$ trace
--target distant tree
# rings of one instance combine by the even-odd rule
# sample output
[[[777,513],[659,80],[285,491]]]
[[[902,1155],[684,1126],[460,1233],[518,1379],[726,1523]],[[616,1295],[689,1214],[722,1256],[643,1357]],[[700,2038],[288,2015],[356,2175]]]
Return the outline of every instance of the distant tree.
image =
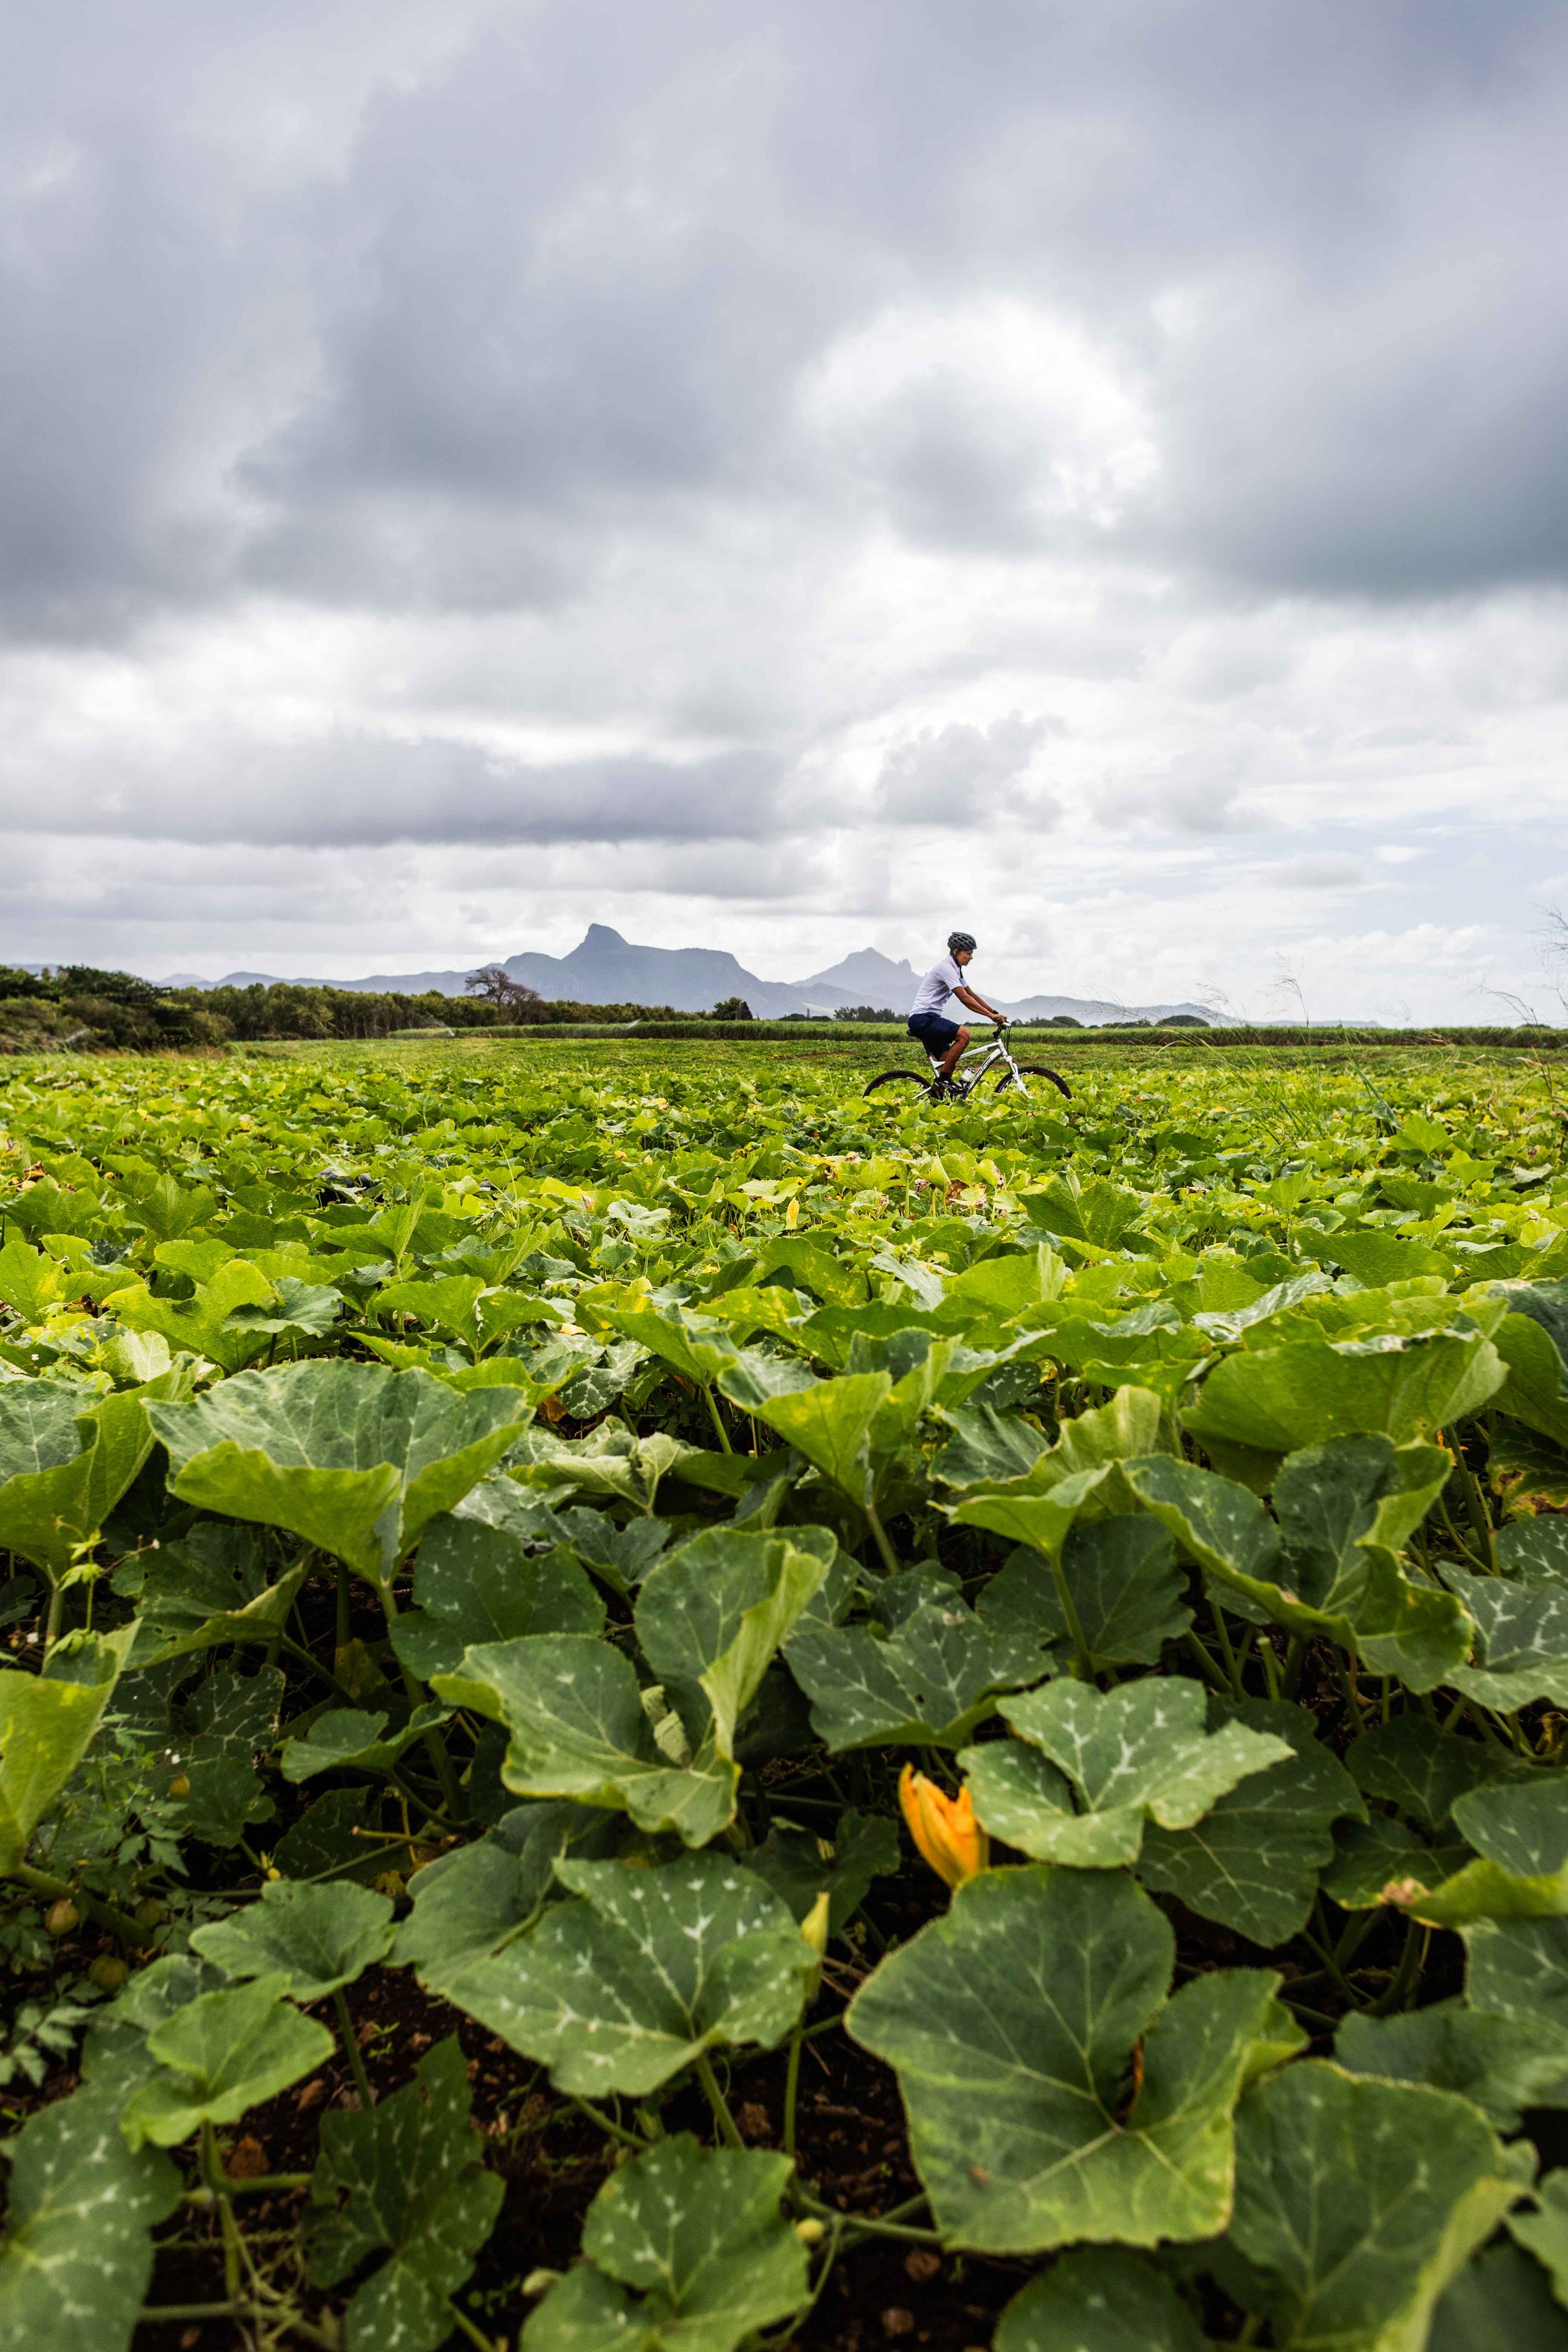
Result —
[[[751,1021],[755,1018],[748,1003],[740,996],[731,996],[714,1006],[711,1018],[723,1021]]]
[[[900,1017],[889,1008],[875,1008],[868,1004],[853,1006],[843,1006],[836,1009],[834,1017],[837,1020],[869,1023],[894,1022]]]
[[[481,996],[496,1006],[508,1010],[514,1010],[539,1002],[538,992],[512,979],[500,964],[489,964],[468,974],[464,982],[467,993]]]
[[[1161,1017],[1156,1026],[1206,1027],[1212,1025],[1204,1016],[1181,1013]]]
[[[1084,1025],[1081,1021],[1071,1015],[1062,1013],[1053,1016],[1045,1016],[1039,1025],[1076,1029],[1081,1029]]]

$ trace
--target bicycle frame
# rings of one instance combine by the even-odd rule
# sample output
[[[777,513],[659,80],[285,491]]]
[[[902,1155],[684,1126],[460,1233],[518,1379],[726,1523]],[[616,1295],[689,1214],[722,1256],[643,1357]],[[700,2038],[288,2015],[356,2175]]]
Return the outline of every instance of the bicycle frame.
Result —
[[[1032,1100],[1026,1081],[1008,1048],[1011,1024],[995,1028],[991,1039],[968,1047],[960,1057],[953,1077],[945,1081],[957,1098],[963,1099],[999,1062],[1006,1064],[1013,1085],[1024,1098]],[[927,1050],[927,1057],[932,1072],[933,1087],[943,1086],[941,1062]],[[985,1056],[962,1082],[957,1078],[956,1071],[978,1055]]]

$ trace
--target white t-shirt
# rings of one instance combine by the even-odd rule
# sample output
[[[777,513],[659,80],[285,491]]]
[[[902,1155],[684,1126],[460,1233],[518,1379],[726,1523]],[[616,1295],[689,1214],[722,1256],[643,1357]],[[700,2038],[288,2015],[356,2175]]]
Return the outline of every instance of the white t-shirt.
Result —
[[[948,999],[956,988],[969,985],[964,966],[960,968],[951,952],[929,971],[920,982],[910,1017],[932,1013],[963,1020],[964,1009],[961,1006],[949,1013]]]

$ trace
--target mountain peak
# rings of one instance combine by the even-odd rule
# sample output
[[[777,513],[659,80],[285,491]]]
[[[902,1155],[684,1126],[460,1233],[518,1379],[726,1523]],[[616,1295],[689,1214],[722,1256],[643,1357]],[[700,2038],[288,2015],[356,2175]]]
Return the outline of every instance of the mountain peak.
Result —
[[[622,935],[611,928],[595,923],[590,925],[578,949],[573,952],[601,951],[612,949],[625,949],[628,944]]]

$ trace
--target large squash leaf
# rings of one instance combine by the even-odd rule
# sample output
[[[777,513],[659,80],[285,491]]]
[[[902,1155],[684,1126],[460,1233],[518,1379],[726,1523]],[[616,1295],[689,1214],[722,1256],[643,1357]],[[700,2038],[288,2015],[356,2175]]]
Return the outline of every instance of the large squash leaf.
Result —
[[[393,1371],[383,1366],[321,1358],[268,1372],[240,1372],[193,1403],[149,1406],[157,1433],[170,1451],[173,1490],[186,1501],[231,1517],[289,1528],[383,1584],[436,1514],[451,1509],[514,1443],[531,1409],[519,1391],[486,1387],[461,1393],[423,1370]]]
[[[470,2098],[467,2072],[455,2034],[420,2058],[412,2081],[365,2112],[334,2112],[322,2118],[321,2152],[312,2176],[306,2249],[307,2273],[317,2284],[335,2285],[374,2252],[385,2257],[355,2289],[345,2315],[348,2352],[437,2352],[454,2330],[448,2299],[470,2274],[477,2253],[494,2226],[505,2189],[500,2178],[483,2169],[478,2141],[468,2126]]]
[[[1436,2301],[1526,2189],[1533,2168],[1529,2150],[1503,2148],[1485,2119],[1467,2100],[1438,2090],[1350,2076],[1328,2061],[1307,2061],[1252,2087],[1237,2113],[1237,2204],[1226,2243],[1242,2259],[1221,2273],[1231,2293],[1272,2321],[1274,2343],[1287,2352],[1401,2352],[1422,2344]]]
[[[950,1911],[886,1958],[856,1995],[847,2016],[851,2035],[896,2069],[910,2119],[911,2153],[947,2242],[987,2252],[1030,2253],[1086,2238],[1143,2245],[1213,2235],[1229,2218],[1233,2169],[1231,2109],[1251,2071],[1300,2047],[1300,2033],[1272,1996],[1279,1979],[1268,1971],[1222,1971],[1196,1979],[1168,2000],[1175,1947],[1171,1927],[1150,1898],[1121,1874],[1029,1867],[985,1873],[958,1887]],[[1142,2043],[1142,2080],[1131,2093],[1132,2051]]]
[[[1150,1677],[1105,1692],[1067,1679],[999,1705],[1016,1738],[972,1747],[961,1757],[978,1818],[988,1830],[1035,1858],[1085,1868],[1110,1868],[1137,1861],[1147,1818],[1170,1830],[1188,1830],[1237,1783],[1292,1756],[1288,1741],[1234,1720],[1207,1730],[1204,1686],[1180,1677]],[[1076,1794],[1076,1811],[1063,1783]]]
[[[119,2127],[120,2085],[102,2082],[86,2086],[35,2114],[8,2144],[10,2183],[5,2234],[0,2241],[0,2346],[4,2352],[32,2352],[71,2336],[91,2342],[97,2352],[127,2352],[153,2267],[151,2228],[167,2219],[181,2200],[183,2183],[167,2157],[152,2148],[131,2149]]]
[[[654,1869],[566,1859],[556,1864],[558,1877],[579,1899],[553,1906],[532,1930],[468,1968],[448,1988],[458,2004],[525,2055],[549,2065],[558,2089],[598,2097],[616,2091],[639,2096],[656,2089],[708,2049],[723,2044],[776,2045],[795,2021],[818,1957],[799,1935],[787,1906],[750,1870],[705,1853]]]
[[[731,2352],[760,2329],[788,2318],[808,2300],[805,2250],[779,2209],[792,2169],[788,2158],[758,2151],[702,2150],[688,2133],[666,2140],[608,2178],[585,2216],[582,2247],[587,2259],[561,2278],[529,2320],[521,2339],[528,2352]]]

